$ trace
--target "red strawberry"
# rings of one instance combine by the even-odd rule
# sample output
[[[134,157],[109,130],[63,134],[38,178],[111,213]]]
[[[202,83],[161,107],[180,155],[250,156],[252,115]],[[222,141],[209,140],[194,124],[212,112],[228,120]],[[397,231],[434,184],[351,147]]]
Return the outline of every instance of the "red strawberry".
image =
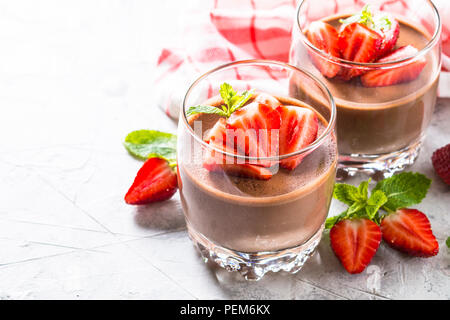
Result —
[[[394,248],[414,256],[425,257],[436,256],[440,248],[432,232],[430,223],[425,214],[415,209],[398,209],[395,213],[390,214],[383,219],[381,223],[381,228],[384,241]]]
[[[280,115],[278,111],[264,104],[253,102],[233,113],[227,120],[227,129],[234,130],[235,140],[238,150],[243,151],[246,155],[254,157],[261,157],[278,156],[278,147],[274,143],[278,144],[278,138],[277,134],[280,127]],[[271,163],[267,161],[259,161],[257,164],[270,167]]]
[[[339,34],[338,44],[341,51],[342,57],[346,60],[357,62],[366,63],[372,62],[379,56],[379,52],[383,39],[380,34],[359,23],[352,23],[345,26]],[[348,80],[363,73],[365,70],[352,68],[346,68],[341,70],[340,77],[346,80]]]
[[[417,78],[422,71],[426,64],[426,60],[423,56],[410,62],[405,62],[394,68],[382,70],[374,70],[368,72],[361,77],[362,84],[367,87],[375,87],[388,86],[400,83],[412,81]],[[382,63],[399,60],[410,57],[416,54],[419,51],[414,47],[410,45],[398,49],[385,57],[376,62]]]
[[[450,185],[450,144],[447,145],[435,151],[432,156],[432,163],[434,168],[436,172],[442,179],[447,185]]]
[[[271,95],[264,93],[259,93],[256,97],[254,101],[268,106],[274,109],[281,105],[280,101]]]
[[[132,185],[125,196],[125,203],[137,205],[140,204],[146,204],[158,201],[162,201],[171,198],[177,189],[177,176],[174,170],[171,168],[166,160],[159,158],[150,158],[143,165],[138,172]]]
[[[268,170],[259,166],[250,164],[242,164],[236,163],[236,158],[230,156],[226,156],[213,150],[207,150],[204,157],[203,163],[203,167],[209,171],[214,172],[224,172],[230,175],[264,180],[268,180],[272,177],[272,173]],[[226,132],[226,119],[220,118],[206,136],[204,140],[210,144],[222,150],[232,154],[236,153],[234,149],[227,147]]]
[[[292,153],[305,147],[310,144],[316,139],[318,130],[318,119],[316,113],[309,109],[300,107],[290,106],[279,106],[277,109],[281,116],[281,124],[279,136],[279,153],[280,155]],[[292,170],[296,168],[303,159],[304,155],[300,155],[281,160],[280,165],[284,168]]]
[[[263,167],[255,165],[249,164],[237,164],[219,163],[210,152],[209,155],[205,157],[203,164],[204,168],[211,172],[224,172],[229,175],[234,176],[257,179],[260,180],[266,180],[271,179],[272,175],[271,171]]]
[[[375,254],[379,246],[381,239],[381,231],[379,226],[375,223],[367,219],[359,219],[349,219],[343,220],[333,226],[330,232],[330,238],[332,249],[341,262],[345,269],[350,273],[361,273],[370,262],[372,258]]]
[[[322,21],[315,21],[310,24],[307,31],[306,35],[308,40],[317,48],[323,51],[332,57],[341,57],[340,51],[338,45],[338,33],[334,27],[329,24]],[[324,58],[313,52],[310,52],[310,56],[314,64],[325,77],[332,78],[337,75],[340,69],[339,65],[332,63],[328,61]]]
[[[394,48],[398,39],[400,31],[400,27],[398,21],[393,18],[389,18],[390,22],[391,20],[391,25],[389,30],[383,31],[385,30],[381,30],[378,32],[382,35],[383,39],[380,49],[379,53],[379,57],[382,57],[390,53]]]

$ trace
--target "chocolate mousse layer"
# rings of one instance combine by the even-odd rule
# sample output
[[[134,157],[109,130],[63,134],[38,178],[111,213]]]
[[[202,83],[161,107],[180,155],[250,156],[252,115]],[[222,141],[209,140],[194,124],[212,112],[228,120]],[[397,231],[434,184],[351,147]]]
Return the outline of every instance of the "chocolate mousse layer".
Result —
[[[388,154],[408,147],[421,139],[433,113],[436,100],[439,72],[439,58],[434,50],[430,50],[425,56],[427,64],[417,79],[409,82],[383,87],[370,88],[362,86],[358,77],[347,82],[337,78],[329,79],[321,75],[311,62],[305,47],[295,51],[297,55],[294,59],[301,62],[301,66],[313,71],[327,86],[334,98],[337,106],[337,125],[338,147],[340,155],[377,155]],[[400,32],[396,47],[411,45],[420,50],[424,48],[432,37],[424,30],[420,30],[407,22],[399,20]],[[292,81],[291,86],[291,92],[301,99],[306,91],[310,95],[310,90],[301,81]],[[324,20],[339,29],[339,20],[347,16],[333,17]]]
[[[319,231],[326,218],[330,204],[335,177],[337,159],[336,142],[334,134],[328,138],[315,150],[303,159],[302,163],[294,170],[290,171],[280,168],[271,179],[266,181],[229,176],[224,173],[212,173],[203,168],[201,162],[201,154],[196,154],[194,161],[179,164],[180,195],[186,219],[190,229],[201,234],[214,243],[222,247],[243,252],[275,251],[301,245]],[[201,115],[195,120],[202,121],[202,135],[219,119],[214,115]],[[304,107],[308,107],[298,100],[277,97],[283,104]],[[318,137],[325,131],[327,123],[319,114],[320,123]]]

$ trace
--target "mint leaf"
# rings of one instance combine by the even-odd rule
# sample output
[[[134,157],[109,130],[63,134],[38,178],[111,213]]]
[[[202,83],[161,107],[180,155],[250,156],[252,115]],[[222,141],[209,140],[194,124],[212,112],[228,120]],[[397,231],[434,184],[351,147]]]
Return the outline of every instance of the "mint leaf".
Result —
[[[377,190],[373,191],[370,197],[367,201],[365,209],[367,215],[370,220],[379,220],[377,214],[378,210],[386,203],[388,199],[384,192],[380,190]]]
[[[432,181],[422,174],[409,172],[404,172],[378,182],[373,191],[380,190],[387,196],[387,201],[382,208],[389,212],[394,211],[399,208],[407,207],[416,204],[420,203],[425,196]]]
[[[347,215],[347,210],[340,214],[332,217],[327,218],[325,223],[325,227],[326,229],[330,229],[337,223],[342,220],[346,218],[348,214]]]
[[[352,23],[359,23],[378,32],[381,31],[385,31],[390,30],[392,24],[388,16],[379,14],[374,15],[369,5],[365,5],[361,11],[345,19],[341,19],[338,21],[342,23],[342,28]]]
[[[221,109],[213,106],[203,105],[199,105],[195,106],[191,106],[186,113],[188,117],[194,114],[200,113],[215,114],[226,117],[228,116],[227,109],[223,108]]]
[[[347,184],[338,183],[334,185],[333,196],[336,199],[350,206],[356,201],[358,201],[358,196],[359,192],[357,187]]]
[[[368,194],[368,187],[371,180],[370,178],[368,181],[362,181],[358,187],[358,193],[361,200],[367,200]]]
[[[229,110],[232,107],[233,103],[233,97],[237,95],[236,91],[233,90],[232,86],[227,83],[223,83],[220,87],[220,89],[219,91],[222,98],[224,102],[228,107]]]
[[[229,113],[232,113],[243,107],[246,102],[251,98],[253,94],[253,90],[249,90],[251,91],[244,91],[242,94],[242,95],[237,96],[237,99],[233,99],[233,104],[230,109],[231,109],[231,112]]]
[[[168,160],[172,166],[176,161],[176,147],[177,139],[176,135],[168,133],[152,130],[138,130],[130,133],[125,137],[124,145],[128,152],[139,159],[146,160],[152,157],[159,157]]]
[[[448,237],[446,241],[446,244],[449,249],[450,247],[450,237]]]
[[[253,94],[253,90],[245,91],[239,96],[228,83],[223,83],[220,87],[219,91],[222,98],[225,104],[218,107],[203,105],[199,105],[190,107],[187,112],[187,116],[199,113],[214,114],[225,117],[230,117],[232,113],[243,107],[247,101],[251,98]]]

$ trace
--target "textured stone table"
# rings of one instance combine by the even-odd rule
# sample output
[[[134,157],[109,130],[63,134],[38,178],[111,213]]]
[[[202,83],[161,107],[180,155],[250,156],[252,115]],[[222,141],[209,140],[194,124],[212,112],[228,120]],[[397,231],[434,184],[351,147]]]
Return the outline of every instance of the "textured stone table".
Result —
[[[167,17],[181,11],[175,2],[164,2],[163,8],[150,1],[0,1],[0,104],[2,112],[0,121],[0,299],[85,299],[106,298],[129,299],[349,299],[450,298],[450,253],[444,243],[450,232],[450,189],[437,178],[429,161],[432,151],[450,141],[450,100],[439,100],[424,147],[416,164],[410,169],[424,173],[434,180],[427,199],[417,207],[428,214],[440,245],[439,255],[429,259],[410,258],[382,244],[371,265],[360,275],[347,275],[332,252],[325,236],[315,255],[297,275],[269,274],[261,282],[247,283],[237,275],[204,264],[190,243],[177,196],[165,203],[139,208],[125,205],[123,197],[141,163],[128,156],[121,143],[126,134],[134,129],[149,128],[175,132],[177,125],[154,106],[151,84],[154,63],[159,47],[167,42],[177,25]],[[333,202],[330,215],[341,211],[339,203]]]

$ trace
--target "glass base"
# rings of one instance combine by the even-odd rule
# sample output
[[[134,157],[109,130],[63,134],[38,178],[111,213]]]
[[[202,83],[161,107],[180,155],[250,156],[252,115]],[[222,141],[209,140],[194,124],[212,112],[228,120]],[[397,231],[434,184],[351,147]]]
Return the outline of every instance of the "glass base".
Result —
[[[337,180],[343,180],[349,176],[353,176],[359,173],[363,173],[373,177],[376,180],[390,177],[397,172],[402,171],[408,166],[413,164],[419,153],[422,141],[421,140],[399,151],[387,154],[375,155],[365,155],[353,154],[349,155],[343,154],[339,154],[339,160],[337,176]]]
[[[215,244],[199,233],[188,226],[189,235],[195,246],[199,251],[205,263],[212,261],[220,266],[230,272],[237,271],[247,280],[258,281],[269,271],[278,272],[282,270],[293,274],[299,271],[309,257],[313,254],[315,249],[319,243],[325,226],[323,224],[320,229],[304,244],[294,247],[277,251],[252,253],[240,252],[222,247]]]

